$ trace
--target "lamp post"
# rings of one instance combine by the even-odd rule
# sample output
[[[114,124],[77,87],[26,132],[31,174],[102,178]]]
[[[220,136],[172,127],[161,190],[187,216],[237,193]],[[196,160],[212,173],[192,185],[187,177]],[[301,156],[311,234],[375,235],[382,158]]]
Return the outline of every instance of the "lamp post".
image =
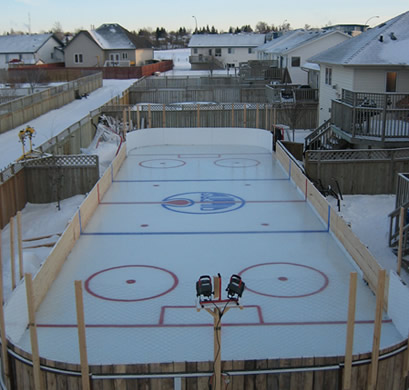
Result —
[[[195,27],[195,32],[197,32],[197,20],[195,16],[192,16],[192,19],[193,17],[195,21],[195,25],[196,29]]]
[[[373,16],[371,17],[366,21],[364,25],[366,26],[364,27],[368,26],[368,22],[372,19],[377,18],[379,18],[379,16]]]

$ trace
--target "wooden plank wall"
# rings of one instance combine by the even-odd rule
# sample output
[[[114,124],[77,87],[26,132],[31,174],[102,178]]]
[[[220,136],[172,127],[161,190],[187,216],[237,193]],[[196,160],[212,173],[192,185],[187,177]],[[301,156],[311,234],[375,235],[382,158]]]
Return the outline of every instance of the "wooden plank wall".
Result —
[[[4,183],[0,184],[0,229],[4,228],[8,224],[11,217],[16,215],[18,211],[22,210],[27,202],[27,195],[25,183],[25,173],[23,168],[16,174],[12,176],[7,180]]]
[[[279,142],[277,146],[276,156],[287,172],[291,171],[291,177],[303,193],[307,187],[307,199],[317,211],[325,223],[329,220],[331,230],[335,236],[345,248],[363,272],[364,277],[372,291],[376,291],[378,272],[381,268],[376,260],[361,241],[356,236],[341,217],[329,206],[325,198],[306,177],[298,166],[292,160]]]

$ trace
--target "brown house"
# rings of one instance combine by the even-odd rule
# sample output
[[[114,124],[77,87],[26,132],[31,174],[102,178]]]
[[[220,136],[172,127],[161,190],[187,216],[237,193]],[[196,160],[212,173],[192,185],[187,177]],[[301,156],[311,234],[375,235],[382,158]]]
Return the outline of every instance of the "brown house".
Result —
[[[153,49],[150,41],[143,37],[140,37],[130,32],[118,24],[104,24],[95,30],[85,31],[80,31],[70,42],[65,49],[65,67],[90,67],[113,66],[140,66],[145,64],[153,59]]]

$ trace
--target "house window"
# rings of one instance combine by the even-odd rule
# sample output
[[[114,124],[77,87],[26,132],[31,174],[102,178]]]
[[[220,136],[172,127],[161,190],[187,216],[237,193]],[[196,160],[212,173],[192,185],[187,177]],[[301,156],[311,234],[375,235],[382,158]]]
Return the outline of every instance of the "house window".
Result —
[[[248,54],[252,54],[253,52],[253,48],[248,48]]]
[[[126,60],[127,58],[128,60],[128,53],[124,52],[123,54],[122,52],[122,59]]]
[[[228,48],[228,54],[234,54],[234,48]]]
[[[79,64],[79,63],[83,63],[83,55],[81,54],[74,54],[74,63]]]
[[[209,56],[212,56],[212,49],[209,49],[208,52]]]
[[[386,92],[396,92],[396,86],[397,72],[387,72],[386,77]]]
[[[215,56],[217,57],[221,57],[222,51],[222,49],[220,48],[216,48],[215,51]]]
[[[294,67],[300,67],[300,57],[291,57],[291,66]]]
[[[332,85],[332,68],[325,68],[325,84],[330,85]]]
[[[193,54],[198,54],[198,49],[196,48],[193,49]]]

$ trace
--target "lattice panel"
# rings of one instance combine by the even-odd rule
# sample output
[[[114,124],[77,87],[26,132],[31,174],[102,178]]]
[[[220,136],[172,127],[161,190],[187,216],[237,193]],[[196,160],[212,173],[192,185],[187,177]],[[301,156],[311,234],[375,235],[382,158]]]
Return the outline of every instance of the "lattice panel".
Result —
[[[61,156],[55,156],[38,159],[29,161],[24,164],[28,167],[41,166],[74,166],[72,167],[79,166],[94,166],[98,164],[98,157],[95,155],[65,155]]]
[[[368,160],[381,160],[400,159],[404,159],[409,158],[409,149],[385,150],[371,150],[353,150],[331,151],[308,151],[308,159],[311,161],[325,161]]]

